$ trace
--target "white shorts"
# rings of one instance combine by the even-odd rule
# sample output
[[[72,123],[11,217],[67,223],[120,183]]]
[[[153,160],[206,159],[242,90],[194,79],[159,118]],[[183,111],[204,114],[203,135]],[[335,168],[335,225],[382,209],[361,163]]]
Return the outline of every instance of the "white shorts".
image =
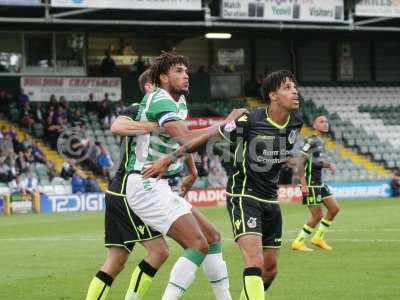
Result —
[[[180,216],[191,213],[191,205],[183,198],[172,191],[167,179],[159,179],[151,178],[143,181],[141,174],[129,174],[127,181],[126,192],[128,204],[137,216],[139,216],[144,223],[163,234],[166,235],[172,225]]]

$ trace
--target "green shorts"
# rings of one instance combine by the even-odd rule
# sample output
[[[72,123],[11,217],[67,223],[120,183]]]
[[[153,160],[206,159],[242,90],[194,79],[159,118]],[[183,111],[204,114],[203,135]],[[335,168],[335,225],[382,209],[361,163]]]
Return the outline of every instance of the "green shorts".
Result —
[[[332,196],[332,194],[329,188],[325,183],[323,186],[319,187],[309,187],[309,193],[308,197],[304,198],[303,199],[303,204],[306,205],[314,205],[321,204],[324,200],[325,199]]]

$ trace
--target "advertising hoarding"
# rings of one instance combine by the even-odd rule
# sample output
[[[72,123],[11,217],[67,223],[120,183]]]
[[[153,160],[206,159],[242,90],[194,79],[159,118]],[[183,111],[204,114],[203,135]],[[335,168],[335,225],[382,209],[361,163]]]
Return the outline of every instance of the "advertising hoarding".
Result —
[[[197,11],[201,10],[201,0],[51,0],[51,6],[56,7],[86,8],[126,9],[131,9],[138,10],[142,9],[149,10],[186,10]]]
[[[384,17],[400,17],[400,0],[376,1],[364,0],[355,5],[355,15],[358,16]]]
[[[342,22],[344,19],[343,0],[300,0],[296,1],[288,0],[222,0],[221,5],[221,17],[227,19],[265,20],[308,22]]]
[[[117,101],[121,99],[121,78],[93,77],[21,77],[21,87],[29,97],[31,101],[49,101],[50,96],[54,94],[57,98],[64,96],[69,101],[88,101],[89,94],[93,93],[96,100],[104,100],[104,93],[108,93],[110,101]]]

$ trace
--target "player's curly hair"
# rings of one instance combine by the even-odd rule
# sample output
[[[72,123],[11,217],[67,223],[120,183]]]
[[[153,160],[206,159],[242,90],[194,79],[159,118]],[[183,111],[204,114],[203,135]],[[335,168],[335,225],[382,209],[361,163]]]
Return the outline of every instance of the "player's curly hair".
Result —
[[[268,105],[271,103],[271,99],[269,97],[269,93],[273,92],[278,90],[282,84],[286,81],[286,77],[287,78],[292,81],[297,85],[297,81],[294,75],[291,71],[287,70],[281,70],[270,73],[269,75],[265,76],[267,77],[263,80],[262,87],[263,95],[265,100]]]
[[[152,66],[150,67],[150,71],[151,81],[157,86],[161,86],[160,75],[163,74],[167,74],[171,67],[181,64],[189,68],[189,61],[187,57],[180,55],[174,50],[167,52],[163,51],[161,55],[156,58],[153,62]]]

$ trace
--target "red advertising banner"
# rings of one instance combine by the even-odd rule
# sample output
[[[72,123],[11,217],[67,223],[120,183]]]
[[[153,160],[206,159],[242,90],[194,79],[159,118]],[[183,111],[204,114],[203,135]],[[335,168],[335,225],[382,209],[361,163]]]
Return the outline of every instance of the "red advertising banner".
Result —
[[[300,188],[298,185],[282,185],[279,187],[278,198],[280,203],[297,202],[301,202],[303,198]]]
[[[226,199],[225,188],[208,188],[206,189],[195,189],[191,190],[187,193],[186,198],[190,204],[191,203],[194,206],[213,206],[222,205],[225,203]]]
[[[208,127],[225,119],[222,117],[189,117],[186,121],[187,126],[192,130],[193,129],[199,129]]]

